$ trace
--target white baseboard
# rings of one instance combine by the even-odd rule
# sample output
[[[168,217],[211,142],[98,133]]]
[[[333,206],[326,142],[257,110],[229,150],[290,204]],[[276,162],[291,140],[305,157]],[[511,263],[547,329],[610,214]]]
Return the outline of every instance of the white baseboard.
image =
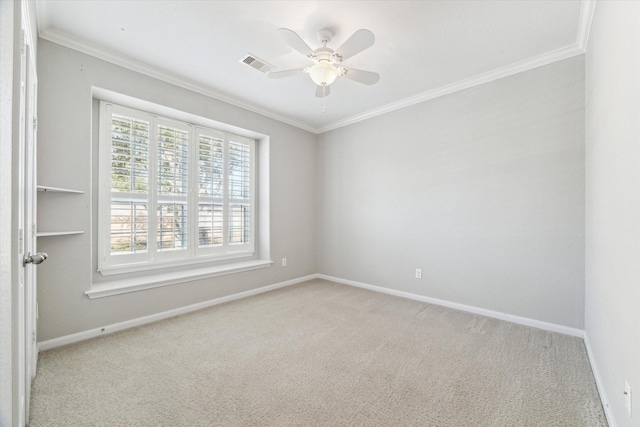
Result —
[[[315,274],[282,282],[210,300],[179,308],[155,314],[126,321],[101,327],[44,341],[38,343],[38,350],[43,351],[70,344],[107,334],[131,328],[187,313],[231,301],[255,295],[299,283],[316,278]]]
[[[42,351],[130,328],[187,313],[231,301],[255,295],[317,278],[405,298],[438,305],[527,326],[577,337],[584,338],[584,331],[582,330],[499,312],[411,293],[321,274],[313,274],[287,281],[243,292],[151,315],[93,329],[45,341],[38,343],[38,349]]]
[[[610,407],[609,402],[599,369],[586,331],[584,334],[584,341],[587,353],[596,384],[600,399],[602,403],[609,427],[617,427],[613,413]]]
[[[581,338],[584,338],[584,331],[580,329],[565,326],[499,312],[462,304],[425,296],[368,284],[334,277],[322,274],[318,274],[316,277],[322,279],[379,292],[401,297],[451,308],[472,313],[531,327]]]

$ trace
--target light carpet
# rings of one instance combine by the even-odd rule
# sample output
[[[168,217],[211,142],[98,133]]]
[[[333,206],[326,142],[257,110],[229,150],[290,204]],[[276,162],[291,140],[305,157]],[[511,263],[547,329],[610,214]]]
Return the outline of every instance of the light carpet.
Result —
[[[315,280],[42,353],[32,391],[30,426],[474,426],[606,426],[606,421],[582,339],[321,280]]]

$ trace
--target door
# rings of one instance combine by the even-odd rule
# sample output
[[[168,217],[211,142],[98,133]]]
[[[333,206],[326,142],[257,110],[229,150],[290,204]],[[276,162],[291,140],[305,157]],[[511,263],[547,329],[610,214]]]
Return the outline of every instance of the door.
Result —
[[[37,146],[37,119],[36,115],[37,99],[37,80],[34,57],[31,47],[27,42],[26,49],[26,106],[25,135],[26,139],[25,160],[25,190],[24,188],[26,233],[25,247],[27,254],[37,254],[36,222],[37,200],[36,178]],[[25,273],[24,277],[25,297],[25,413],[28,416],[32,380],[35,376],[38,356],[37,345],[37,303],[36,270],[35,266],[41,259],[36,256],[26,260],[31,262],[24,263]],[[46,259],[45,255],[40,254],[42,260]]]
[[[24,426],[26,422],[26,415],[27,398],[26,391],[27,387],[26,348],[26,302],[25,291],[26,277],[31,273],[31,269],[24,267],[24,258],[29,252],[27,245],[30,240],[26,215],[27,211],[26,207],[27,187],[26,181],[27,175],[26,168],[27,164],[26,153],[26,69],[26,41],[24,15],[23,18],[20,45],[20,82],[19,115],[20,119],[18,133],[18,182],[17,207],[18,233],[20,258],[15,260],[19,264],[18,273],[17,314],[16,312],[18,338],[16,343],[17,361],[17,384],[15,384],[18,409],[18,426]]]
[[[18,206],[19,246],[21,259],[15,261],[20,263],[18,275],[18,298],[17,329],[19,338],[17,342],[17,367],[18,425],[23,426],[28,422],[31,382],[36,373],[37,355],[36,319],[37,315],[35,266],[46,259],[46,254],[37,253],[36,234],[36,144],[37,126],[36,113],[37,91],[37,77],[34,53],[32,46],[33,35],[31,31],[29,13],[27,2],[22,2],[21,56],[20,61],[20,89],[19,112],[20,120],[18,158]]]

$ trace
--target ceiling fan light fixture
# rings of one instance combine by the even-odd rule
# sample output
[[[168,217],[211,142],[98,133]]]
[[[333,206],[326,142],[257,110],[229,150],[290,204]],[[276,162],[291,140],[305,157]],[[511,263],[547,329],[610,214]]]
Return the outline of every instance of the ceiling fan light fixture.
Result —
[[[314,83],[320,86],[328,86],[332,84],[340,74],[339,70],[335,66],[328,62],[323,61],[316,64],[309,69],[309,74]]]
[[[377,73],[368,71],[342,67],[342,62],[372,46],[375,40],[375,36],[370,30],[364,29],[358,30],[350,37],[335,51],[327,46],[333,35],[330,29],[322,29],[317,33],[318,40],[322,43],[322,47],[313,50],[298,34],[289,29],[279,28],[277,32],[287,44],[313,62],[313,65],[304,68],[279,71],[268,73],[268,77],[275,79],[292,76],[301,72],[308,74],[316,86],[315,97],[322,98],[330,95],[330,85],[339,77],[345,77],[346,79],[369,85],[377,83],[380,77]]]

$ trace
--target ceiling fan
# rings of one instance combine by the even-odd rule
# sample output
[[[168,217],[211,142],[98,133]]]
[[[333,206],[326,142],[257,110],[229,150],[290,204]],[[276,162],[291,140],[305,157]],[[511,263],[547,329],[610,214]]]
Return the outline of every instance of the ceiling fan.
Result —
[[[317,32],[317,39],[322,43],[322,47],[314,50],[294,31],[285,28],[281,28],[276,31],[282,39],[294,49],[313,61],[314,65],[308,67],[267,73],[267,77],[274,79],[288,77],[304,73],[309,74],[310,78],[317,85],[315,97],[324,97],[330,95],[330,85],[340,76],[367,85],[373,85],[379,81],[380,75],[374,72],[342,67],[341,63],[370,47],[374,44],[375,36],[370,30],[364,29],[358,30],[335,51],[327,46],[333,35],[332,31],[328,29],[322,29]]]

